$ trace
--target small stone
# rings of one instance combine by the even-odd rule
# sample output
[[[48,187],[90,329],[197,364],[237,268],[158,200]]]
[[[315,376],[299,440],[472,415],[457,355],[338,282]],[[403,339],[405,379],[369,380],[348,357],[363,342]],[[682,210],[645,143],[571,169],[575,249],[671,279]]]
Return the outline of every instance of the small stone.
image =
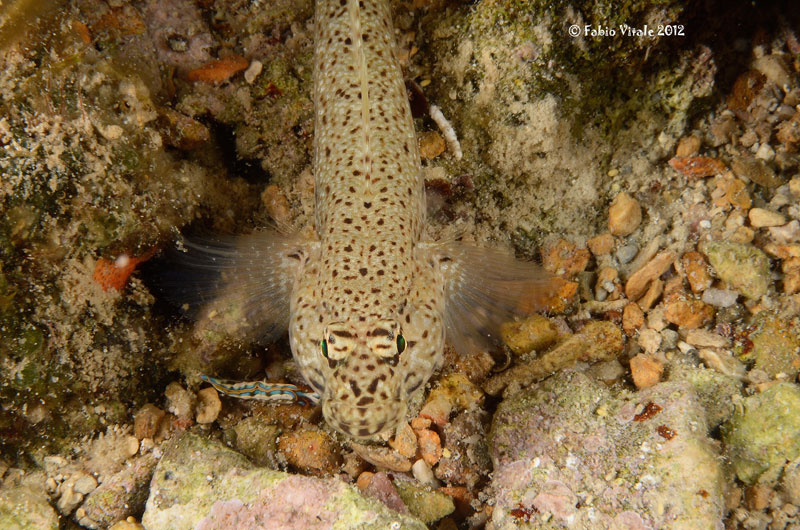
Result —
[[[629,235],[635,231],[642,221],[642,215],[641,208],[638,202],[625,192],[622,192],[614,199],[609,208],[609,218],[608,222],[609,230],[612,235],[623,236]]]
[[[796,506],[800,504],[800,459],[795,459],[786,466],[782,480],[782,488],[789,498],[790,502]]]
[[[701,292],[710,287],[713,281],[709,273],[709,269],[708,264],[702,254],[695,252],[687,252],[682,258],[682,264],[691,288],[692,292],[697,293]]]
[[[368,471],[363,471],[358,477],[356,481],[356,485],[358,489],[362,491],[366,491],[375,474],[375,473]]]
[[[632,243],[620,246],[616,253],[616,256],[620,263],[624,265],[630,262],[635,258],[639,251],[638,246]]]
[[[775,171],[767,164],[762,160],[749,156],[740,156],[734,158],[731,162],[731,168],[736,176],[746,181],[751,181],[761,186],[769,188],[776,188],[782,184],[783,180],[776,176]]]
[[[791,73],[782,54],[769,54],[758,58],[752,64],[753,68],[761,73],[771,82],[775,83],[780,88],[785,90],[791,86]]]
[[[428,429],[433,423],[431,419],[426,417],[419,416],[411,420],[410,424],[413,430]]]
[[[649,262],[630,276],[625,288],[626,296],[631,300],[637,300],[644,294],[647,289],[648,285],[652,280],[656,279],[669,269],[676,257],[674,252],[670,250],[666,250],[659,253]]]
[[[133,456],[138,452],[139,448],[139,440],[135,436],[131,435],[124,436],[123,442],[125,450],[125,454],[129,457]]]
[[[108,530],[145,530],[143,525],[137,522],[132,518],[128,518],[133,520],[127,520],[119,521],[112,525]]]
[[[84,496],[74,490],[71,484],[63,483],[59,489],[60,491],[60,496],[56,504],[56,507],[61,514],[68,515],[72,513],[83,500]]]
[[[395,479],[394,484],[400,496],[407,507],[411,514],[420,519],[423,523],[430,524],[450,514],[455,510],[455,506],[451,497],[443,493],[434,490],[429,487],[420,485],[410,480]]]
[[[779,213],[760,208],[753,208],[749,211],[748,216],[750,223],[754,228],[773,227],[784,225],[786,221],[785,217]]]
[[[741,180],[729,174],[725,174],[716,179],[716,189],[712,192],[713,204],[718,207],[726,209],[732,206],[739,209],[746,210],[750,208],[752,202],[745,183]]]
[[[409,511],[388,473],[383,472],[379,472],[374,474],[369,478],[369,482],[364,490],[365,495],[377,499],[391,509],[397,512],[407,514]]]
[[[587,246],[592,253],[596,256],[608,255],[614,247],[614,237],[609,233],[605,233],[600,235],[599,235],[592,238],[587,241]]]
[[[800,268],[792,269],[784,273],[783,284],[783,290],[785,294],[789,295],[793,295],[800,292]]]
[[[412,473],[416,480],[422,484],[434,488],[438,487],[439,483],[430,467],[423,458],[419,458],[412,466]]]
[[[81,473],[77,478],[73,476],[74,482],[73,490],[83,495],[87,495],[96,489],[98,485],[97,480],[92,476],[85,473]]]
[[[700,329],[694,329],[688,331],[685,338],[685,341],[690,344],[697,347],[710,347],[721,348],[728,347],[730,343],[729,339],[711,331]]]
[[[711,322],[714,316],[714,311],[712,307],[697,299],[688,298],[680,293],[673,293],[665,299],[665,318],[670,322],[681,327],[691,329],[701,327]]]
[[[771,282],[770,277],[770,265],[769,260],[763,252],[751,245],[720,241],[704,243],[701,250],[708,258],[717,276],[749,299],[757,300],[766,293]]]
[[[773,488],[765,484],[756,484],[745,489],[745,501],[748,509],[758,511],[764,510],[769,504],[771,498],[774,493]]]
[[[198,392],[197,397],[198,398],[196,414],[196,421],[200,424],[206,424],[213,423],[217,418],[221,411],[222,405],[217,392],[213,387],[206,387]]]
[[[719,289],[713,288],[709,288],[703,292],[702,301],[714,307],[725,308],[733,306],[736,302],[739,295],[737,291]]]
[[[176,416],[182,419],[191,419],[195,400],[194,396],[177,382],[172,382],[165,388],[165,396],[167,400],[167,410]]]
[[[623,329],[629,337],[634,335],[636,331],[644,325],[644,313],[637,303],[628,303],[623,310],[622,324]]]
[[[595,291],[595,296],[597,300],[608,300],[612,301],[621,298],[622,290],[619,280],[619,273],[614,267],[604,267],[598,270]]]
[[[744,399],[741,407],[737,407],[733,417],[722,426],[723,441],[726,443],[727,455],[738,478],[747,485],[755,484],[763,473],[769,471],[770,476],[778,477],[786,464],[800,456],[800,386],[786,382],[780,382],[762,393],[753,395]]]
[[[779,124],[777,128],[776,139],[780,142],[789,146],[793,146],[800,143],[800,112],[795,112],[791,118]]]
[[[441,378],[436,387],[431,391],[425,404],[418,415],[428,418],[441,427],[448,422],[451,412],[457,409],[468,410],[480,404],[483,399],[483,392],[462,374],[458,373],[452,373]]]
[[[408,458],[404,457],[393,450],[391,448],[360,444],[355,442],[351,442],[351,448],[363,459],[380,468],[386,469],[399,472],[407,472],[411,470],[412,464]]]
[[[279,465],[277,440],[281,432],[280,426],[268,423],[263,417],[253,416],[241,419],[233,428],[236,435],[235,448],[259,466],[263,466],[278,470]]]
[[[637,302],[640,308],[644,311],[646,311],[653,307],[661,296],[664,290],[664,282],[659,279],[654,279],[650,284],[646,292]]]
[[[339,447],[326,432],[318,429],[310,429],[285,433],[278,439],[278,449],[286,458],[289,465],[304,473],[315,475],[327,475],[336,473],[341,465],[342,461]]]
[[[698,355],[708,368],[716,371],[721,374],[739,379],[743,379],[746,375],[746,368],[742,363],[728,352],[724,350],[717,350],[708,348],[698,349]]]
[[[558,339],[558,329],[547,317],[535,314],[519,322],[506,322],[501,327],[501,335],[505,343],[515,354],[520,355],[536,350],[538,351],[551,345]]]
[[[418,447],[417,436],[411,426],[406,422],[402,422],[396,429],[394,438],[388,443],[392,448],[400,454],[408,458],[411,458],[416,455]]]
[[[788,184],[790,193],[796,198],[800,198],[800,176],[791,179]]]
[[[437,433],[431,430],[426,429],[424,430],[417,431],[417,436],[419,444],[420,453],[425,462],[432,467],[438,462],[442,455],[442,449],[440,437]]]
[[[635,385],[638,389],[648,388],[658,383],[661,379],[664,369],[663,363],[651,355],[638,354],[630,360],[630,365],[632,377]]]
[[[211,139],[211,134],[208,128],[202,123],[186,115],[166,107],[159,108],[157,123],[162,140],[168,145],[184,151],[188,151],[196,149],[207,143]]]
[[[444,152],[446,148],[446,144],[444,138],[436,131],[426,131],[418,135],[418,143],[421,158],[427,160],[435,158]]]
[[[796,319],[788,319],[771,312],[764,311],[755,317],[751,328],[756,328],[746,337],[750,340],[737,353],[738,357],[747,362],[753,362],[755,369],[764,371],[770,378],[774,378],[780,374],[787,374],[791,379],[795,377],[800,369],[800,327]]]
[[[251,85],[253,84],[255,80],[261,73],[263,68],[263,64],[257,60],[253,60],[245,71],[243,75],[246,82]]]
[[[768,229],[770,236],[776,243],[783,244],[791,243],[796,241],[800,241],[800,223],[797,219],[792,221],[782,226],[771,227]]]
[[[662,339],[660,333],[651,329],[645,329],[640,331],[637,341],[644,351],[649,354],[654,354],[660,347]]]
[[[542,265],[545,270],[562,277],[566,278],[570,278],[585,270],[590,257],[590,253],[587,249],[579,248],[574,244],[563,239],[559,239],[554,242],[546,246],[542,254]]]
[[[287,199],[285,195],[279,187],[273,184],[266,187],[261,195],[261,199],[266,209],[269,216],[279,225],[287,224],[290,219],[290,207]]]
[[[134,433],[137,439],[141,440],[145,438],[153,438],[159,430],[160,424],[166,413],[162,410],[152,404],[148,403],[143,406],[134,416]]]
[[[686,136],[680,139],[676,148],[675,157],[685,157],[696,156],[699,152],[701,144],[701,140],[698,136],[690,135],[691,136]]]

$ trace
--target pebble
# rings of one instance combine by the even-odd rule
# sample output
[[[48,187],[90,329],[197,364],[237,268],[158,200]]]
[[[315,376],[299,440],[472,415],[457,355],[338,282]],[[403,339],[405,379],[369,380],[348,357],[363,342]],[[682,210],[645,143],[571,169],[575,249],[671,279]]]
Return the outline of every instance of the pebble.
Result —
[[[659,279],[654,279],[651,283],[644,295],[637,302],[641,309],[645,311],[649,310],[661,296],[664,290],[664,282]]]
[[[595,298],[598,300],[616,300],[620,298],[622,293],[622,289],[619,280],[619,274],[617,270],[612,267],[603,267],[598,271],[595,289]]]
[[[722,348],[730,346],[730,340],[716,333],[702,329],[694,329],[688,331],[683,339],[690,345],[698,347],[711,347]]]
[[[206,424],[213,423],[217,418],[221,411],[222,405],[217,392],[213,387],[206,387],[198,392],[197,396],[198,400],[196,410],[196,421],[200,424]]]
[[[257,77],[259,76],[262,71],[263,67],[263,63],[257,60],[252,60],[250,64],[243,74],[245,80],[248,84],[252,85]]]
[[[552,345],[558,338],[558,330],[554,323],[547,318],[537,314],[535,314],[519,322],[506,322],[501,327],[501,335],[505,343],[515,354],[520,355],[536,350],[538,351]]]
[[[622,326],[627,336],[633,336],[636,331],[644,325],[644,313],[637,303],[629,303],[624,307],[622,318]]]
[[[407,472],[411,470],[412,464],[409,459],[399,454],[390,448],[377,446],[360,444],[356,442],[351,442],[351,447],[355,453],[368,462],[380,468],[386,469],[399,472]]]
[[[145,530],[143,525],[137,522],[134,517],[129,517],[128,520],[119,521],[111,526],[108,530]]]
[[[616,252],[616,256],[618,260],[621,264],[626,264],[630,262],[635,258],[639,251],[639,249],[637,245],[631,243],[631,244],[622,245]]]
[[[701,292],[708,288],[712,285],[713,280],[709,272],[709,266],[702,254],[692,251],[683,255],[681,262],[690,285],[692,292],[697,293]]]
[[[421,458],[416,460],[412,466],[412,473],[416,480],[422,484],[435,488],[439,487],[439,482],[436,478],[431,468],[424,459]]]
[[[726,308],[734,305],[739,295],[739,293],[735,291],[713,288],[709,288],[704,291],[702,297],[703,302],[715,307]]]
[[[770,236],[776,243],[783,244],[791,243],[796,241],[800,241],[800,223],[797,219],[792,221],[782,226],[771,227],[768,229]]]
[[[654,354],[660,347],[662,339],[659,332],[649,328],[640,331],[637,341],[644,351],[649,354]]]
[[[414,481],[395,478],[394,483],[400,496],[407,507],[411,514],[420,519],[423,523],[430,524],[450,514],[456,509],[452,498],[444,493],[434,490],[429,487],[421,485]]]
[[[604,233],[587,240],[587,246],[592,253],[596,256],[608,255],[614,247],[614,237],[609,233]]]
[[[749,299],[757,300],[766,293],[771,283],[770,274],[770,263],[768,258],[760,249],[748,244],[720,241],[703,243],[700,250],[708,257],[712,267],[717,276]]]
[[[631,358],[630,363],[631,374],[635,385],[638,389],[648,388],[655,385],[660,381],[664,371],[664,364],[652,355],[640,354]]]
[[[278,449],[286,458],[289,465],[304,473],[316,475],[325,475],[337,473],[342,463],[342,459],[339,447],[327,433],[318,429],[308,429],[283,434],[278,441]]]
[[[775,492],[771,486],[764,484],[756,484],[745,489],[745,501],[748,509],[758,511],[764,510],[769,504],[771,498]]]
[[[456,409],[469,410],[482,402],[484,396],[482,391],[461,373],[452,373],[441,378],[437,386],[431,391],[425,404],[418,415],[428,418],[436,424],[442,426],[448,422],[450,414]]]
[[[134,456],[139,450],[140,444],[138,439],[133,435],[126,435],[122,441],[124,445],[125,453],[128,457]]]
[[[676,148],[675,156],[680,157],[696,156],[699,152],[701,145],[701,140],[698,136],[690,135],[691,136],[686,136],[680,139]]]
[[[74,481],[73,490],[83,495],[87,495],[96,489],[98,485],[97,480],[92,476],[88,474],[84,473],[79,473],[78,479],[73,477]]]
[[[758,228],[783,226],[786,222],[786,218],[780,213],[760,208],[752,208],[748,214],[751,226]]]
[[[678,326],[690,329],[702,327],[712,321],[714,316],[714,311],[712,307],[697,299],[688,298],[680,293],[673,293],[665,299],[665,316],[666,320]]]
[[[287,199],[284,193],[277,185],[271,184],[265,188],[261,195],[262,202],[265,206],[268,215],[279,225],[289,223],[290,217],[290,207]]]
[[[417,436],[408,422],[402,422],[397,428],[395,432],[395,437],[389,441],[389,445],[396,451],[403,456],[410,458],[414,457],[416,455],[418,448]]]
[[[417,436],[419,445],[420,453],[423,459],[428,465],[432,467],[436,465],[442,456],[442,449],[440,437],[436,432],[428,429],[425,429],[417,431]]]
[[[190,392],[185,389],[177,382],[172,382],[165,388],[165,395],[167,402],[167,411],[182,419],[190,419],[192,416],[192,411],[194,406],[195,398]]]
[[[650,282],[658,277],[669,269],[676,257],[675,253],[669,249],[661,252],[645,265],[630,276],[625,287],[626,296],[631,300],[637,300],[644,294]]]
[[[783,181],[777,177],[775,171],[767,164],[762,160],[749,156],[740,156],[734,158],[731,162],[731,168],[736,176],[747,181],[751,181],[761,186],[769,188],[774,188],[780,186]]]
[[[446,148],[446,144],[444,138],[436,131],[426,131],[418,135],[418,141],[420,156],[423,159],[432,159],[442,154]]]
[[[734,377],[738,379],[744,379],[747,374],[746,368],[742,362],[737,359],[729,352],[725,350],[718,350],[707,348],[698,350],[698,357],[705,363],[707,367],[729,377]]]
[[[59,487],[60,496],[55,506],[62,515],[68,515],[72,513],[83,500],[84,497],[81,493],[74,491],[72,483],[66,482]]]
[[[784,273],[783,284],[783,289],[784,293],[788,295],[792,295],[800,292],[800,268],[795,268],[789,270]]]
[[[609,217],[608,222],[609,230],[612,235],[623,236],[629,235],[635,231],[642,221],[641,205],[626,192],[622,192],[614,199],[609,208]]]
[[[744,210],[750,209],[752,202],[745,182],[728,174],[716,178],[716,188],[712,194],[713,204],[718,207],[727,209],[731,206]]]
[[[388,507],[397,512],[407,514],[409,510],[400,495],[392,480],[388,474],[384,472],[378,472],[369,477],[369,481],[363,490],[366,495],[380,501]]]
[[[546,246],[542,254],[542,265],[545,270],[562,277],[569,278],[573,277],[586,269],[590,257],[590,253],[587,249],[579,248],[573,243],[563,239],[559,239],[554,242]]]
[[[155,405],[148,403],[136,412],[134,416],[134,433],[137,439],[141,440],[145,438],[153,438],[158,431],[161,423],[166,413]]]
[[[281,431],[280,427],[269,423],[263,418],[259,416],[252,416],[243,419],[236,424],[233,429],[236,436],[235,447],[242,454],[258,465],[277,469],[279,466],[277,441]]]

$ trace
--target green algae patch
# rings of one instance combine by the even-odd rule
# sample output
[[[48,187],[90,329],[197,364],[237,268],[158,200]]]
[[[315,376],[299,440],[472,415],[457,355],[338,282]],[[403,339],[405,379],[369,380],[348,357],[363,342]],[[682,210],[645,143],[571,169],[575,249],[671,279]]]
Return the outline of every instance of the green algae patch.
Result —
[[[786,463],[800,456],[800,387],[794,383],[781,382],[763,392],[744,399],[742,406],[722,428],[723,439],[734,471],[739,479],[746,484],[751,485],[758,481],[766,471],[769,477],[776,477]]]
[[[765,311],[756,315],[746,342],[738,346],[736,350],[737,355],[744,361],[753,363],[755,369],[763,370],[772,378],[782,373],[794,379],[800,369],[800,324],[796,317],[791,319],[782,317],[772,312]]]
[[[766,254],[757,248],[748,244],[723,241],[713,241],[701,245],[701,251],[707,256],[716,275],[747,298],[758,299],[766,293],[770,284],[770,263]]]

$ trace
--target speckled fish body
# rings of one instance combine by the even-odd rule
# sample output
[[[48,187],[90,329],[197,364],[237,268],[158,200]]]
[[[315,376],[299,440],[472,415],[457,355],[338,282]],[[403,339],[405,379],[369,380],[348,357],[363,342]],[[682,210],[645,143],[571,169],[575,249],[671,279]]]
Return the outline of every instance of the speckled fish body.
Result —
[[[264,231],[221,244],[194,244],[189,259],[195,267],[221,271],[223,281],[210,290],[215,298],[200,315],[200,326],[226,331],[254,330],[253,336],[274,337],[287,328],[293,355],[307,381],[320,396],[324,418],[333,428],[353,437],[368,437],[395,427],[406,416],[409,396],[425,385],[442,361],[445,337],[463,354],[482,349],[497,338],[500,323],[529,308],[548,283],[536,265],[516,261],[505,253],[453,242],[423,242],[425,197],[417,144],[402,75],[395,55],[390,12],[384,0],[317,0],[315,14],[314,92],[315,112],[314,164],[316,204],[316,242]],[[258,392],[231,386],[231,393],[251,398],[268,396],[269,388],[261,385]]]

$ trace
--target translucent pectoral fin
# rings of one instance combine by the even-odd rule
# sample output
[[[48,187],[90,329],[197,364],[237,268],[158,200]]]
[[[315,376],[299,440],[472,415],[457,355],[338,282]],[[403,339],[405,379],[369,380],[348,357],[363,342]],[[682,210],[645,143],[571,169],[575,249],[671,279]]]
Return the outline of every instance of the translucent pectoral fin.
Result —
[[[278,338],[286,331],[289,320],[290,298],[292,287],[314,243],[273,231],[265,230],[248,235],[206,239],[183,240],[174,253],[175,268],[170,288],[173,298],[187,315],[197,320],[196,328],[199,333],[216,333],[233,338],[267,342]]]
[[[449,242],[434,245],[445,280],[445,320],[447,340],[461,353],[467,354],[486,349],[500,343],[500,327],[503,322],[513,320],[515,316],[524,316],[545,308],[546,300],[554,294],[556,288],[551,275],[534,263],[520,261],[500,250],[478,247],[460,242]]]

